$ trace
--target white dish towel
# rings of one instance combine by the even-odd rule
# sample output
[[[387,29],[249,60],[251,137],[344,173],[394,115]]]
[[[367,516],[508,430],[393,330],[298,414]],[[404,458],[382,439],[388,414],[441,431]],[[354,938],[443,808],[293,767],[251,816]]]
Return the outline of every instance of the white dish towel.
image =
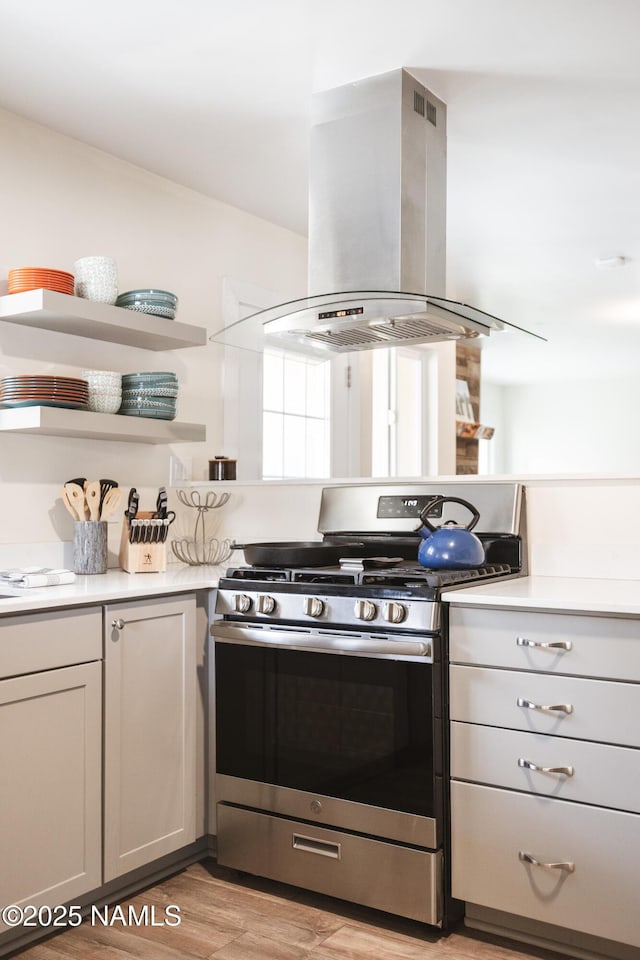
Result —
[[[0,571],[0,581],[13,587],[26,588],[40,587],[67,584],[75,580],[75,573],[66,569],[57,569],[37,567],[26,567]]]

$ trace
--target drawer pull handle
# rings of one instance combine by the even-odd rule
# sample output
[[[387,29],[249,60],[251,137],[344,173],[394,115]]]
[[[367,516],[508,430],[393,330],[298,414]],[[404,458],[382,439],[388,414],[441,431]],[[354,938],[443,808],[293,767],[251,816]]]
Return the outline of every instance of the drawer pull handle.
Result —
[[[328,842],[307,836],[296,834],[292,834],[292,844],[293,848],[302,851],[332,858],[337,860],[341,859],[341,843]]]
[[[575,862],[544,862],[538,860],[530,854],[524,851],[519,851],[518,857],[521,862],[550,869],[564,870],[567,873],[575,873]]]
[[[573,714],[573,705],[569,704],[543,705],[537,704],[520,696],[517,700],[517,706],[524,707],[528,709],[546,712],[559,712],[567,714]]]
[[[112,620],[111,627],[120,631],[125,627],[125,621],[120,618]]]
[[[566,651],[571,651],[573,646],[572,641],[565,640],[549,642],[536,641],[523,637],[516,637],[516,644],[521,647],[528,647],[546,650],[551,649],[553,650],[558,649]]]
[[[568,777],[572,777],[574,774],[574,770],[573,766],[546,767],[538,765],[531,761],[524,758],[518,758],[518,766],[532,771],[541,772],[547,774],[559,774]]]

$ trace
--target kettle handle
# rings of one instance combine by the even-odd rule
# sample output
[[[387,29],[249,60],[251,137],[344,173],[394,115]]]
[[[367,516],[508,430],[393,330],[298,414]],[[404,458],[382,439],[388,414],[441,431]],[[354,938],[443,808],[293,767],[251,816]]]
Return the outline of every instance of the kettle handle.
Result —
[[[480,518],[480,514],[474,506],[463,499],[455,497],[440,496],[436,496],[429,501],[422,510],[419,515],[423,525],[429,529],[432,533],[441,528],[433,525],[428,519],[427,514],[432,511],[434,507],[439,506],[445,503],[457,503],[468,509],[472,515],[472,519],[464,529],[471,531],[476,525]]]

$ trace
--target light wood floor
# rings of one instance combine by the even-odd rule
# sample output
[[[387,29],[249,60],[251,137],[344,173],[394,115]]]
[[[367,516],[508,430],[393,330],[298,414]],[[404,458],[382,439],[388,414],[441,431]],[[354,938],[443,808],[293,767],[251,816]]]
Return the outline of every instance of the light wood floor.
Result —
[[[179,926],[102,926],[85,922],[79,927],[66,930],[18,953],[19,960],[162,960],[186,960],[210,958],[217,960],[316,960],[532,960],[558,960],[557,954],[486,937],[461,928],[446,937],[440,937],[428,927],[280,884],[238,875],[209,860],[198,863],[121,903],[124,910],[131,903],[138,912],[143,905],[155,906],[156,923],[164,919],[166,906],[173,903],[180,908],[181,922]]]

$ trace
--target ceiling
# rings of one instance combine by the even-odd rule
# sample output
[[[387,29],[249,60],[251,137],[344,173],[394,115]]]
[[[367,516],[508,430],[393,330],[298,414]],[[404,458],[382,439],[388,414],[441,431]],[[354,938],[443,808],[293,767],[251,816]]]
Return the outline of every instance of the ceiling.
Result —
[[[306,233],[310,101],[314,92],[405,66],[448,105],[447,294],[549,337],[549,346],[529,340],[523,352],[521,337],[502,334],[490,338],[484,361],[499,379],[635,374],[640,373],[640,3],[631,0],[361,0],[112,0],[102,8],[76,0],[4,0],[0,12],[0,105],[6,109],[297,232]],[[598,262],[624,256],[624,266],[599,266]]]

